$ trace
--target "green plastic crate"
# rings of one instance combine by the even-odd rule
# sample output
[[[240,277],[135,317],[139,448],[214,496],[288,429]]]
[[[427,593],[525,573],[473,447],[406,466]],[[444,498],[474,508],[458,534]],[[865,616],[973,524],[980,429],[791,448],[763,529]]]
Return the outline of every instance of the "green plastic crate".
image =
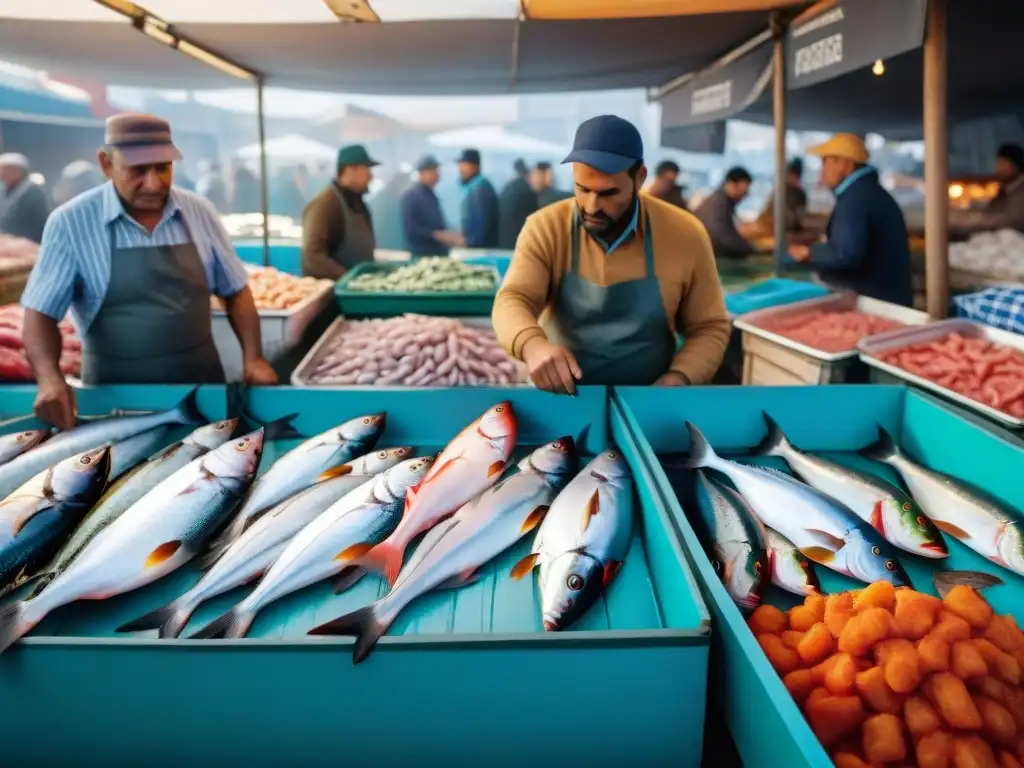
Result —
[[[832,764],[732,602],[707,558],[658,456],[688,451],[689,441],[684,421],[692,421],[721,455],[741,455],[758,444],[766,434],[762,411],[771,414],[798,448],[823,454],[898,484],[898,475],[888,467],[859,457],[855,452],[877,439],[877,424],[885,427],[914,458],[939,471],[948,472],[986,490],[1020,509],[1024,509],[1024,487],[1018,481],[1024,450],[960,417],[935,398],[904,387],[838,385],[809,387],[770,387],[616,388],[610,405],[612,422],[619,418],[627,425],[630,437],[617,440],[625,452],[628,441],[641,453],[672,516],[712,617],[714,627],[710,687],[745,765],[772,768],[830,768]],[[997,612],[1014,614],[1018,623],[1024,622],[1024,578],[998,567],[947,535],[950,557],[942,562],[942,568],[995,572],[1006,584],[983,592]],[[936,563],[900,552],[900,559],[917,589],[935,594],[931,579]],[[863,586],[824,568],[815,567],[826,593]],[[787,609],[800,599],[771,586],[764,601]],[[785,470],[786,462],[770,458],[764,464]]]
[[[74,604],[56,612],[27,639],[0,656],[0,730],[6,762],[12,765],[65,766],[80,754],[96,765],[133,765],[142,758],[150,766],[215,765],[549,765],[700,765],[709,641],[708,615],[650,472],[633,446],[622,446],[623,454],[637,475],[637,523],[633,549],[608,594],[571,632],[543,632],[533,578],[512,582],[507,572],[529,548],[530,536],[489,566],[474,586],[429,594],[405,611],[364,664],[352,665],[352,638],[307,637],[307,629],[378,597],[383,584],[369,576],[344,595],[333,595],[329,584],[320,584],[281,600],[262,614],[248,639],[221,641],[162,640],[114,634],[115,627],[170,600],[192,584],[199,574],[188,567],[142,590],[101,602]],[[486,408],[504,398],[512,402],[518,418],[520,452],[565,433],[573,435],[588,456],[626,435],[622,424],[608,426],[606,389],[584,387],[574,399],[531,390],[462,389],[337,391],[317,389],[267,388],[246,391],[245,409],[261,422],[298,412],[294,425],[302,435],[312,435],[355,415],[387,410],[387,429],[379,445],[413,444],[421,454],[437,449]],[[204,606],[189,626],[187,633],[224,611],[245,592],[237,590]],[[296,442],[269,443],[262,460],[264,469]],[[39,723],[53,724],[53,737],[42,737]]]
[[[481,292],[412,292],[378,293],[349,290],[347,285],[360,274],[393,271],[407,264],[389,264],[370,262],[358,265],[348,272],[335,286],[335,299],[342,313],[348,318],[373,317],[389,317],[409,313],[442,316],[490,316],[497,288],[500,283],[499,271],[495,269],[495,291]]]

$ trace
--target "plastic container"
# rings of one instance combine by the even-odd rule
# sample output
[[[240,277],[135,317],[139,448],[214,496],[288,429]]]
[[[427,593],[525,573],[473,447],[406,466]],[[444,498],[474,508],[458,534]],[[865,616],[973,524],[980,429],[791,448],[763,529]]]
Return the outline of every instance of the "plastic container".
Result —
[[[112,628],[179,595],[198,575],[186,569],[140,591],[105,601],[68,606],[23,643],[0,655],[0,731],[10,765],[60,765],[77,753],[100,765],[125,765],[144,755],[150,765],[334,765],[339,760],[364,765],[429,764],[513,766],[534,763],[574,765],[700,765],[709,641],[708,616],[650,473],[633,446],[624,446],[624,455],[637,472],[639,522],[634,547],[604,601],[583,618],[575,631],[543,632],[532,578],[513,583],[505,574],[531,545],[528,537],[486,569],[482,580],[464,589],[438,592],[411,605],[363,665],[352,666],[352,638],[307,637],[308,628],[368,602],[381,593],[381,583],[372,576],[339,597],[324,583],[278,602],[255,622],[252,639],[228,641],[159,640],[115,635]],[[574,435],[587,454],[608,443],[606,389],[585,388],[573,399],[530,390],[338,391],[268,388],[247,391],[246,409],[261,422],[298,411],[295,427],[308,436],[353,415],[386,410],[389,425],[380,445],[413,444],[423,454],[440,447],[488,406],[505,397],[515,405],[522,449],[564,434]],[[207,621],[245,594],[240,589],[200,611],[188,631]],[[54,702],[60,702],[60,738],[44,738],[38,724],[52,715]],[[262,460],[267,467],[293,442],[269,445]]]
[[[490,316],[496,291],[480,292],[396,292],[380,293],[348,290],[348,284],[359,275],[374,272],[394,271],[404,265],[398,264],[363,263],[350,270],[335,286],[335,298],[342,313],[350,318],[371,317],[389,317],[409,312],[430,315],[459,316]],[[496,286],[501,282],[496,270]]]
[[[862,360],[870,366],[897,378],[936,392],[968,408],[1005,425],[1018,429],[1024,427],[1024,420],[947,388],[936,382],[880,360],[875,356],[888,350],[939,340],[954,332],[969,338],[983,338],[993,343],[1014,348],[1024,352],[1024,336],[965,319],[949,319],[918,328],[899,329],[864,339],[859,345]]]
[[[299,343],[306,329],[330,303],[333,286],[329,281],[323,281],[322,287],[289,309],[281,310],[259,310],[263,356],[272,363],[280,358]],[[224,310],[214,310],[212,314],[213,334],[227,382],[240,381],[242,377],[242,355],[240,346]]]
[[[726,294],[725,301],[727,310],[731,316],[737,316],[758,310],[789,304],[799,301],[821,297],[827,295],[829,291],[826,287],[809,282],[782,278],[770,278],[733,293]]]
[[[466,264],[486,266],[492,266],[497,270],[499,277],[503,280],[507,272],[514,253],[512,250],[496,250],[492,251],[484,249],[453,249],[450,254],[451,258],[462,260]]]
[[[898,483],[896,474],[884,465],[862,459],[853,453],[877,439],[876,425],[882,424],[916,460],[980,487],[1024,510],[1024,487],[1018,479],[1024,451],[948,411],[936,398],[899,386],[841,386],[831,387],[712,388],[615,388],[611,408],[612,424],[619,418],[627,425],[633,444],[648,465],[675,523],[706,602],[712,612],[714,664],[709,689],[715,693],[727,725],[745,764],[775,768],[828,767],[832,764],[746,626],[703,551],[660,459],[690,449],[684,422],[690,420],[702,431],[716,451],[725,456],[749,451],[766,436],[762,412],[770,413],[798,448],[827,455]],[[998,613],[1013,613],[1019,623],[1024,621],[1024,578],[991,563],[958,542],[946,537],[951,553],[942,568],[986,571],[997,574],[1006,584],[983,592]],[[931,580],[934,562],[907,555],[900,557],[918,590],[934,592]],[[856,583],[816,566],[825,592],[857,587]],[[765,601],[786,608],[799,599],[771,587]],[[629,441],[617,438],[624,452]]]
[[[301,241],[295,240],[272,240],[270,242],[270,254],[269,265],[283,272],[297,276],[301,275]],[[263,244],[261,239],[242,239],[233,242],[235,250],[240,259],[244,262],[258,266],[264,266],[263,257]]]

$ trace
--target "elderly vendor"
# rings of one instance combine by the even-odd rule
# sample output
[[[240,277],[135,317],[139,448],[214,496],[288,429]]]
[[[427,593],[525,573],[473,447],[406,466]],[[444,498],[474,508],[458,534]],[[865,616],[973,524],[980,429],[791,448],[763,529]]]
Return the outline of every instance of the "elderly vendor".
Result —
[[[40,418],[63,429],[74,425],[74,400],[60,370],[61,336],[57,324],[70,309],[83,340],[82,380],[87,384],[128,383],[222,383],[224,374],[212,334],[210,293],[221,298],[241,347],[246,383],[272,384],[278,381],[274,370],[262,356],[259,319],[244,269],[211,203],[197,195],[172,186],[174,162],[182,157],[172,142],[169,124],[150,115],[126,114],[108,119],[105,142],[97,157],[109,182],[75,197],[52,213],[43,234],[39,257],[20,302],[25,306],[24,346],[39,385],[35,411]]]
[[[582,123],[577,132],[573,150],[563,162],[573,164],[575,197],[544,207],[528,219],[493,307],[493,323],[498,339],[513,356],[525,362],[532,380],[541,389],[572,394],[578,384],[688,385],[708,383],[721,364],[731,331],[710,240],[702,224],[692,215],[668,203],[638,193],[647,177],[641,137],[634,125],[619,117],[605,114]]]

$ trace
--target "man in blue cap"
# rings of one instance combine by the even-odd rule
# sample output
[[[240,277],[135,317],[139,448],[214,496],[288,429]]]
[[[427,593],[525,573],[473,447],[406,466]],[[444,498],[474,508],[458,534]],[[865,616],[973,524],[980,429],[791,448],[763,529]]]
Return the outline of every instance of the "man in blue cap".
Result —
[[[513,163],[513,179],[506,184],[499,195],[499,247],[503,250],[513,250],[520,232],[525,225],[526,219],[540,207],[537,194],[530,185],[528,178],[529,171],[524,160],[520,158]]]
[[[465,149],[456,160],[458,166],[464,194],[462,206],[462,232],[466,247],[482,249],[499,247],[499,206],[498,197],[492,185],[481,173],[481,160],[479,151],[475,149]]]
[[[462,244],[463,238],[461,234],[447,230],[440,203],[434,190],[440,178],[439,163],[433,155],[425,155],[417,162],[416,169],[419,180],[403,194],[401,201],[401,211],[405,246],[414,258],[435,255],[447,255],[450,247]]]
[[[495,300],[492,319],[498,339],[510,354],[526,363],[532,382],[543,390],[573,394],[577,383],[600,385],[681,385],[709,383],[723,360],[731,329],[709,237],[696,217],[668,203],[638,193],[647,177],[641,135],[629,121],[607,114],[583,122],[576,134],[573,150],[562,163],[573,163],[575,197],[544,207],[527,220],[508,271]]]
[[[337,280],[355,265],[373,260],[376,242],[371,215],[364,197],[373,178],[371,169],[380,164],[370,157],[363,145],[352,145],[340,148],[337,159],[335,179],[308,203],[303,213],[302,271],[304,276]]]

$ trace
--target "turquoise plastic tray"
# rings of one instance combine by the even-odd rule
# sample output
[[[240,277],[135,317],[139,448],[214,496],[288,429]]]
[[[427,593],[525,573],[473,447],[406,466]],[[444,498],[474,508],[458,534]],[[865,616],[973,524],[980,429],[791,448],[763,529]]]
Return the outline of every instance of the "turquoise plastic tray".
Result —
[[[301,274],[301,244],[297,242],[284,241],[276,242],[271,240],[269,265],[283,272],[297,276]],[[235,251],[242,261],[254,265],[263,266],[263,245],[262,240],[255,240],[246,239],[233,241]]]
[[[495,268],[498,273],[500,278],[503,279],[508,270],[512,258],[510,255],[488,254],[470,257],[463,259],[464,263],[472,265],[485,266],[491,266]]]
[[[371,262],[358,265],[347,273],[335,286],[335,299],[343,315],[350,318],[369,317],[388,317],[409,313],[444,316],[490,316],[496,291],[483,292],[379,293],[348,290],[347,285],[359,275],[374,272],[393,271],[407,265],[376,263]],[[496,286],[501,282],[496,270]]]
[[[726,308],[730,315],[736,316],[758,310],[822,296],[828,294],[828,289],[823,286],[808,282],[783,278],[769,278],[738,291],[727,294],[725,298]]]
[[[204,765],[455,764],[512,766],[532,762],[571,765],[700,765],[709,641],[708,616],[650,472],[632,445],[622,451],[637,473],[640,523],[630,555],[606,599],[589,612],[573,632],[543,633],[532,579],[515,582],[506,577],[513,563],[529,550],[529,538],[498,560],[475,586],[425,596],[401,617],[365,664],[352,666],[352,639],[307,637],[307,629],[376,598],[383,589],[378,578],[366,578],[350,592],[336,597],[324,583],[280,601],[256,621],[251,639],[228,641],[162,640],[116,635],[113,628],[181,594],[198,576],[186,569],[137,592],[101,602],[76,604],[56,613],[26,641],[0,656],[0,732],[11,765],[63,765],[69,754],[86,754],[98,765],[131,764],[141,755],[157,766]],[[608,444],[607,395],[603,388],[585,388],[572,399],[535,391],[485,389],[345,392],[268,388],[248,391],[246,410],[262,421],[299,411],[295,426],[305,436],[358,414],[387,410],[389,425],[380,445],[413,444],[423,453],[438,449],[463,426],[500,399],[512,400],[518,417],[521,449],[570,433],[590,455]],[[59,738],[27,738],[56,703],[60,706]],[[187,631],[213,618],[244,594],[240,589],[202,609]],[[263,457],[264,469],[296,441],[270,444]]]
[[[671,512],[714,621],[712,687],[739,751],[746,765],[786,767],[832,765],[779,678],[766,659],[709,563],[657,456],[689,450],[685,420],[693,421],[721,455],[743,453],[758,444],[765,434],[762,410],[774,417],[796,446],[875,472],[895,483],[899,478],[885,466],[861,459],[852,453],[876,439],[876,423],[888,428],[910,454],[930,467],[970,481],[1019,508],[1024,508],[1024,486],[1019,483],[1020,466],[1024,466],[1024,451],[956,415],[931,397],[899,386],[768,387],[660,389],[616,388],[611,405],[612,419],[620,418],[628,425],[632,441],[653,473],[666,506]],[[1012,613],[1020,624],[1024,619],[1024,579],[985,560],[967,547],[947,537],[951,554],[943,568],[990,571],[1000,576],[1006,585],[985,590],[985,596],[999,613]],[[917,589],[934,593],[931,562],[908,555],[900,557]],[[826,592],[855,588],[857,584],[822,568],[816,568]],[[767,601],[786,609],[800,599],[771,587]]]

